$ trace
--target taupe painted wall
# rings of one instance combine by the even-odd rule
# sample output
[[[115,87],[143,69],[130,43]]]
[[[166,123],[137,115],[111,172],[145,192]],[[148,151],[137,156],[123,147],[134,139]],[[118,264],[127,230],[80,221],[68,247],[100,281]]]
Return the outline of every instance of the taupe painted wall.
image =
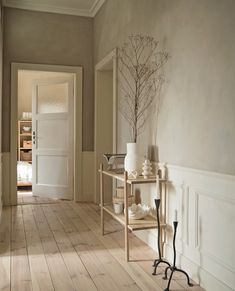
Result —
[[[1,131],[2,125],[2,89],[3,71],[3,25],[2,8],[2,1],[0,1],[0,152],[2,152],[2,129]]]
[[[93,19],[84,17],[70,16],[60,14],[44,13],[16,9],[6,8],[4,10],[4,63],[3,86],[3,134],[4,138],[2,143],[4,152],[8,152],[10,145],[10,66],[11,62],[39,63],[43,64],[60,65],[82,66],[84,70],[83,113],[83,150],[89,151],[93,149],[94,96],[93,87]]]
[[[159,155],[160,161],[178,165],[224,173],[235,174],[235,83],[234,79],[235,73],[235,34],[234,30],[235,24],[235,0],[131,0],[125,1],[107,0],[95,17],[94,26],[94,32],[95,64],[105,56],[112,49],[122,43],[130,33],[141,33],[153,36],[161,42],[163,48],[169,51],[171,58],[166,67],[165,72],[168,81],[165,85],[162,95],[164,99],[161,111],[158,130],[158,140],[155,136],[156,125],[153,121],[147,125],[145,134],[148,138],[140,137],[142,145],[157,144],[159,148]]]
[[[2,18],[3,12],[2,5],[2,1],[0,0],[0,154],[2,151],[2,90],[3,72],[3,16]],[[1,186],[0,184],[0,188],[1,190]],[[1,177],[0,180],[1,182]],[[0,166],[1,168],[1,164]]]

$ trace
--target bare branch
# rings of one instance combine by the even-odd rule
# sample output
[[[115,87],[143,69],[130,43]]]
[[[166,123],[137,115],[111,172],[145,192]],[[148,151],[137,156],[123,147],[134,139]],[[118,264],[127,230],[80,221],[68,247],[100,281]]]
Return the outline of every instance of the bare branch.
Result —
[[[158,50],[159,42],[152,37],[138,34],[136,35],[130,35],[127,41],[118,51],[118,62],[119,80],[121,92],[120,101],[121,106],[119,107],[122,115],[127,121],[130,127],[132,139],[133,138],[135,142],[139,134],[143,131],[147,119],[150,117],[152,110],[148,110],[156,106],[157,116],[159,113],[161,103],[160,100],[160,93],[162,85],[164,81],[162,70],[169,58],[168,52]]]

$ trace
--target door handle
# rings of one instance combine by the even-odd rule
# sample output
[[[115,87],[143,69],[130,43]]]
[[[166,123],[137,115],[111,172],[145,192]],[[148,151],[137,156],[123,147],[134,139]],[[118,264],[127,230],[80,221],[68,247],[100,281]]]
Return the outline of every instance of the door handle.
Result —
[[[36,133],[37,132],[33,131],[33,137],[32,135],[33,143],[34,144],[36,144]]]

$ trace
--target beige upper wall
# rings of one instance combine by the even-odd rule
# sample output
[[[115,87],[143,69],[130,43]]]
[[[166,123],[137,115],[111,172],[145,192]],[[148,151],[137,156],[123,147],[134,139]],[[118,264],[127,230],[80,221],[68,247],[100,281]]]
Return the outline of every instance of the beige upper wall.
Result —
[[[37,63],[42,64],[59,65],[82,66],[84,70],[83,99],[83,150],[89,151],[93,149],[93,133],[94,129],[93,122],[94,111],[93,74],[93,19],[84,17],[72,16],[57,14],[36,12],[17,9],[5,8],[4,11],[4,63],[3,86],[3,132],[4,138],[2,143],[4,152],[8,152],[10,145],[10,66],[11,62]]]
[[[168,81],[165,85],[162,94],[164,100],[160,115],[157,142],[154,133],[156,129],[156,122],[148,123],[145,134],[146,138],[141,137],[143,145],[158,144],[160,161],[185,166],[224,173],[235,174],[235,156],[234,152],[235,144],[235,84],[234,80],[235,70],[235,35],[234,31],[235,23],[235,0],[229,0],[135,0],[121,1],[115,0],[107,0],[94,19],[94,32],[95,64],[114,48],[122,43],[130,33],[141,33],[153,36],[161,42],[162,46],[169,51],[171,58],[166,67],[166,76]],[[122,128],[119,132],[123,132]]]
[[[2,88],[3,70],[3,25],[2,8],[2,1],[0,1],[0,154],[2,151]],[[1,184],[0,187],[1,189]]]

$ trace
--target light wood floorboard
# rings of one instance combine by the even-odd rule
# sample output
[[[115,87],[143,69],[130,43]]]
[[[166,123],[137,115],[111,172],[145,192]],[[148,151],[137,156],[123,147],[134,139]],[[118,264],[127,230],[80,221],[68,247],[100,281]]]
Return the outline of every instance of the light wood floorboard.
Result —
[[[150,290],[162,291],[168,283],[162,279],[164,266],[159,269],[160,275],[152,276],[152,264],[157,255],[154,251],[134,235],[130,233],[131,257],[131,262],[127,263],[125,260],[123,227],[109,216],[105,214],[105,229],[107,234],[102,237],[100,229],[100,216],[99,207],[93,204],[79,203],[46,199],[41,199],[37,197],[21,196],[19,200],[21,205],[4,208],[0,228],[0,291],[25,291],[29,290],[38,291],[74,291],[122,291],[146,291]],[[184,278],[177,274],[171,284],[171,291],[204,291],[198,286],[188,287]]]
[[[11,259],[10,254],[10,241],[11,221],[11,208],[7,206],[2,213],[0,228],[0,290],[3,291],[9,291],[10,289],[10,263]]]

